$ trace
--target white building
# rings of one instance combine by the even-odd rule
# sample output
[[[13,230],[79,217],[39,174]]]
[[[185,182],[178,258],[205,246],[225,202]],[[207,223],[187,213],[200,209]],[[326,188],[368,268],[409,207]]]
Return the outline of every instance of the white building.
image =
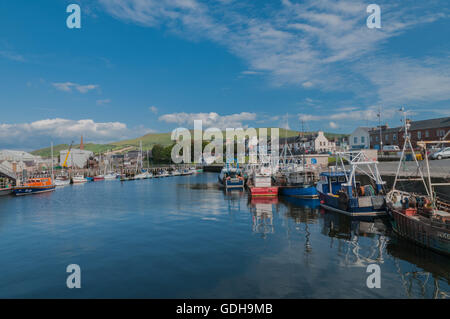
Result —
[[[9,150],[0,150],[0,161],[18,162],[23,161],[34,161],[38,162],[42,160],[43,159],[39,156],[35,156],[29,153],[23,151]]]
[[[351,149],[369,149],[370,147],[369,127],[357,127],[350,136],[349,139],[349,144]]]
[[[329,141],[325,136],[323,131],[318,131],[317,135],[313,141],[314,145],[314,150],[319,153],[324,152],[335,152],[336,150],[336,145],[334,141]]]
[[[314,152],[319,153],[328,152],[332,152],[332,153],[336,151],[336,142],[328,140],[325,136],[323,131],[319,131],[315,134],[311,134],[303,136],[300,135],[286,138],[280,138],[279,141],[280,154],[282,151],[286,144],[291,153],[295,154],[303,148],[303,145],[308,152]]]
[[[72,149],[69,154],[66,164],[68,167],[79,168],[84,168],[87,164],[89,158],[94,156],[94,153],[91,151],[76,149]],[[69,150],[64,150],[60,151],[60,164],[62,165],[64,162],[66,158],[68,151]]]

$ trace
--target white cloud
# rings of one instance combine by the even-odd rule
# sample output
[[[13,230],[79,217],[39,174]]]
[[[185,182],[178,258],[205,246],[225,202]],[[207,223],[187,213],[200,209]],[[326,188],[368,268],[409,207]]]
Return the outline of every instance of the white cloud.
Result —
[[[98,105],[103,105],[108,104],[112,101],[109,99],[99,99],[101,100],[97,100],[96,103]]]
[[[178,113],[166,114],[159,117],[159,121],[180,125],[186,125],[192,127],[194,120],[202,120],[203,126],[206,127],[216,127],[222,129],[228,128],[232,128],[247,127],[244,123],[246,121],[254,121],[257,117],[255,113],[242,112],[238,114],[224,115],[220,115],[214,112],[206,113],[183,113]]]
[[[20,123],[14,124],[0,123],[0,148],[12,148],[37,149],[41,147],[47,147],[52,140],[55,144],[62,143],[67,143],[73,140],[77,140],[82,134],[86,141],[101,143],[105,143],[138,136],[138,134],[152,132],[151,130],[140,127],[129,129],[126,124],[119,122],[96,122],[91,119],[73,120],[58,118],[48,119],[40,120],[28,123]]]
[[[155,106],[150,106],[149,109],[152,113],[157,114],[158,112],[158,108]]]
[[[340,126],[336,123],[332,121],[330,121],[329,124],[330,128],[331,128],[335,129],[339,127]]]
[[[23,56],[12,51],[4,50],[0,50],[0,57],[2,57],[13,61],[20,62],[26,62],[26,60]]]
[[[412,102],[429,102],[450,100],[450,64],[448,58],[442,60],[434,59],[424,59],[419,61],[415,59],[393,58],[388,59],[384,58],[375,59],[368,63],[360,63],[356,66],[362,72],[364,72],[377,89],[378,96],[381,104],[396,105]]]
[[[249,70],[245,70],[247,71],[242,71],[241,74],[244,75],[257,75],[262,73],[260,72]]]
[[[449,90],[444,87],[449,78],[446,74],[438,76],[441,67],[448,68],[450,63],[444,60],[437,65],[425,66],[422,60],[411,61],[420,69],[426,69],[424,81],[430,84],[420,84],[416,81],[403,81],[400,75],[406,73],[399,70],[398,76],[388,79],[389,72],[370,72],[367,68],[360,64],[362,60],[371,61],[383,52],[383,46],[388,40],[412,29],[418,25],[429,23],[448,17],[448,10],[444,10],[446,2],[442,0],[430,2],[404,1],[396,4],[386,0],[380,0],[376,3],[382,7],[382,28],[375,30],[367,28],[365,21],[368,15],[365,9],[369,3],[362,0],[306,0],[301,2],[285,0],[263,6],[256,2],[217,1],[207,2],[196,0],[100,0],[105,9],[117,18],[151,27],[157,27],[163,25],[173,32],[187,38],[206,38],[222,45],[246,62],[249,71],[242,71],[243,75],[258,72],[268,75],[274,85],[292,85],[309,89],[350,91],[358,95],[374,89],[372,102],[387,101],[386,96],[392,96],[393,87],[400,89],[399,96],[408,96],[409,92],[414,91],[410,98],[438,100],[447,97]],[[384,70],[389,71],[393,61],[389,58],[378,60]],[[411,84],[420,90],[408,89],[407,84]],[[437,82],[440,86],[425,93],[428,88],[433,88]]]
[[[332,127],[332,125],[339,125],[337,124],[339,121],[348,122],[352,122],[356,123],[361,122],[377,122],[378,120],[377,114],[379,113],[379,107],[375,106],[371,106],[366,108],[358,108],[350,107],[339,109],[329,114],[321,115],[302,114],[298,114],[299,120],[308,121],[330,121],[329,125]],[[397,113],[397,108],[393,107],[386,107],[382,109],[382,119],[387,120],[393,118]]]
[[[52,85],[56,88],[61,91],[67,92],[71,92],[73,90],[71,89],[76,89],[78,91],[83,94],[87,93],[92,90],[99,88],[99,85],[90,84],[88,85],[81,85],[76,83],[70,82],[64,82],[62,83],[52,83]]]

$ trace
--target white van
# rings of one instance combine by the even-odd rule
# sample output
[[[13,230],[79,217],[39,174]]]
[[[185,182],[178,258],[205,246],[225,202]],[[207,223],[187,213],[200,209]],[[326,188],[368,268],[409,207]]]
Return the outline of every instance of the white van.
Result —
[[[383,151],[400,151],[400,150],[399,146],[395,145],[386,145],[384,146],[383,147]]]

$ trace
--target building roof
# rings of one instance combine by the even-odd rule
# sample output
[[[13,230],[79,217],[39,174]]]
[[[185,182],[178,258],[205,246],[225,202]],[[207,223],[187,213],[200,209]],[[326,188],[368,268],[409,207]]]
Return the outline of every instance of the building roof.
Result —
[[[409,130],[411,131],[420,130],[431,129],[435,129],[447,127],[450,127],[450,117],[444,117],[442,118],[431,119],[416,121],[411,121],[411,126]],[[394,133],[398,132],[403,129],[403,125],[398,127],[390,128],[382,128],[382,133]],[[381,128],[377,127],[372,129],[371,128],[370,133],[377,133],[379,134],[380,129]]]
[[[294,143],[301,143],[311,141],[316,139],[318,135],[319,134],[309,134],[303,135],[299,134],[299,135],[288,137],[280,137],[279,140],[279,145],[281,146],[285,144],[285,143],[289,144]]]
[[[426,120],[416,121],[411,122],[411,126],[410,130],[432,129],[438,128],[449,127],[450,127],[450,117],[444,117],[442,118],[430,119]]]
[[[5,150],[7,149],[3,150],[0,150],[0,159],[7,160],[32,160],[30,161],[36,160],[40,160],[41,158],[40,156],[36,156],[31,154],[24,151],[10,150]]]
[[[358,127],[354,130],[352,134],[356,132],[357,130],[361,130],[366,132],[367,133],[371,130],[373,129],[370,127],[365,127],[361,126],[359,127]]]
[[[71,153],[78,154],[86,154],[90,155],[94,153],[93,152],[88,150],[75,149],[71,149]],[[65,154],[63,155],[67,154],[68,150],[66,149],[67,150],[62,150],[61,149],[60,154]]]

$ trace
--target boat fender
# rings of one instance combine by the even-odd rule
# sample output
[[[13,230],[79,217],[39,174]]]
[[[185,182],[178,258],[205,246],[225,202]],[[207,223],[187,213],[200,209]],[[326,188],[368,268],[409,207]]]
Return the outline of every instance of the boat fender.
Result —
[[[360,196],[365,196],[365,190],[364,186],[361,186],[360,189]]]

